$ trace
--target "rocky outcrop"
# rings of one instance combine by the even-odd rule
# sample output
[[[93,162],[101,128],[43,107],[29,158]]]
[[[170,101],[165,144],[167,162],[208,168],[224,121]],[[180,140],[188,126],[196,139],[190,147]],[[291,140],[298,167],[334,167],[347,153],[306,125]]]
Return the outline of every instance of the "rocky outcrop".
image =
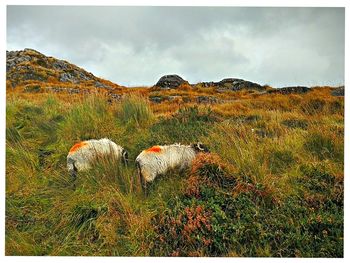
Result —
[[[26,85],[24,88],[24,92],[29,93],[37,93],[42,91],[41,87],[38,85]]]
[[[169,102],[173,101],[177,101],[185,103],[194,102],[200,104],[211,104],[222,103],[223,101],[213,96],[196,96],[192,98],[185,96],[174,95],[170,96],[150,96],[149,99],[151,102],[156,103]]]
[[[218,82],[204,82],[198,83],[204,87],[213,87],[222,92],[226,90],[237,91],[245,89],[250,90],[263,91],[267,89],[265,87],[253,82],[247,81],[242,79],[234,78],[226,78]]]
[[[156,103],[160,103],[165,101],[169,101],[182,100],[182,97],[177,95],[171,95],[169,96],[150,96],[149,99],[151,102]]]
[[[29,62],[35,59],[35,57],[39,56],[43,55],[42,54],[34,50],[30,49],[25,49],[22,51],[7,51],[6,54],[6,70],[7,72],[11,70],[17,66],[19,64],[24,64],[25,62]]]
[[[47,56],[33,49],[26,49],[18,51],[6,51],[6,70],[7,80],[13,88],[20,85],[26,85],[35,82],[55,83],[60,82],[68,84],[79,84],[109,90],[111,90],[118,87],[118,85],[101,79],[86,71],[85,70],[66,61]]]
[[[188,84],[188,82],[179,76],[175,74],[171,75],[166,75],[161,77],[155,85],[157,87],[159,87],[163,89],[173,89],[179,87],[181,84],[186,83]]]
[[[219,101],[219,99],[215,97],[211,96],[198,96],[196,97],[196,101],[197,103],[206,104],[211,104],[218,103]]]
[[[301,94],[309,92],[311,89],[307,87],[303,86],[293,86],[289,87],[286,87],[269,90],[267,93],[276,93],[288,95],[289,94]]]
[[[76,88],[71,88],[55,87],[45,87],[45,90],[51,92],[58,93],[65,92],[63,93],[74,94],[81,94],[79,93],[85,94],[90,92],[87,90],[80,89]]]
[[[336,88],[331,91],[331,95],[336,96],[344,96],[345,94],[345,87],[343,86],[339,86],[341,87]]]

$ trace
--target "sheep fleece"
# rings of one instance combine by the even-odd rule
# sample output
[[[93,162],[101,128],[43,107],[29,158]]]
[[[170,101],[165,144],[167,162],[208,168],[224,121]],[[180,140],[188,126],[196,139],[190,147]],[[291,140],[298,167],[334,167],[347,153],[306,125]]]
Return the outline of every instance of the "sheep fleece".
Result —
[[[123,147],[118,145],[112,141],[106,138],[98,140],[91,140],[85,141],[75,144],[71,149],[67,157],[67,167],[69,171],[73,171],[75,166],[79,172],[80,171],[87,170],[91,168],[91,163],[99,156],[111,156],[117,160],[119,160],[122,156]]]
[[[174,145],[158,146],[154,146],[148,149],[141,152],[136,159],[142,176],[146,182],[150,182],[154,180],[157,175],[164,174],[169,170],[175,168],[184,169],[190,167],[193,159],[195,158],[196,154],[195,150],[191,146],[175,144]]]

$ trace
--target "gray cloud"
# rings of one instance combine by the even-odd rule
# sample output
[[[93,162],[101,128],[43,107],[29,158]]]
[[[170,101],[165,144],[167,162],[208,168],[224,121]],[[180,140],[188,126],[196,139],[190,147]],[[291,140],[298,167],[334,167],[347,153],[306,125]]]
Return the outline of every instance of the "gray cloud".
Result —
[[[276,87],[288,85],[338,85],[344,83],[344,59],[345,25],[344,8],[276,8],[200,7],[129,7],[115,6],[111,7],[55,6],[7,6],[7,50],[16,50],[28,47],[36,49],[44,54],[67,60],[90,71],[96,75],[123,85],[153,85],[162,74],[176,73],[193,83],[200,81],[220,80],[225,77],[238,77],[264,84],[269,84]]]

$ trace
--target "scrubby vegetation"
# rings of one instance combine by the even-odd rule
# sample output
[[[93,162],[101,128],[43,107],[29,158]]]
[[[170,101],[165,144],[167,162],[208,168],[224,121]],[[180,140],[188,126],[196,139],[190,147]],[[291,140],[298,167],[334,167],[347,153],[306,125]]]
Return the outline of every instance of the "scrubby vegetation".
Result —
[[[119,102],[111,102],[102,95],[64,95],[16,93],[7,93],[6,121],[6,255],[183,256],[252,256],[295,257],[343,257],[344,193],[344,98],[329,96],[329,90],[320,88],[304,95],[290,95],[272,94],[259,96],[238,92],[235,100],[209,106],[197,105],[192,102],[166,102],[151,105],[143,93],[139,95],[134,91]],[[133,161],[142,150],[155,144],[188,143],[200,140],[208,146],[212,153],[198,155],[189,171],[181,172],[173,171],[157,179],[148,190],[147,195],[143,194]],[[75,181],[66,172],[66,156],[71,146],[80,140],[107,137],[129,150],[130,164],[120,167],[108,159],[99,161],[93,170],[80,173]]]

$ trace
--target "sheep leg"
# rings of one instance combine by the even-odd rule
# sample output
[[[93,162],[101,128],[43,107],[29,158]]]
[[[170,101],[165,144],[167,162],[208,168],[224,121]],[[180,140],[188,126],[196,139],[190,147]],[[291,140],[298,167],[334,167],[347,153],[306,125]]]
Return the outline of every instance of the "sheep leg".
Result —
[[[67,161],[68,170],[70,174],[72,180],[75,181],[77,176],[77,172],[78,170],[76,166],[76,161],[73,159],[69,158]]]
[[[145,194],[147,186],[146,183],[147,183],[145,179],[144,180],[143,172],[142,172],[140,164],[137,161],[136,164],[138,172],[139,180],[139,181],[141,185],[142,190]]]
[[[142,173],[140,177],[141,182],[141,186],[144,194],[148,193],[147,192],[147,183],[144,179],[142,175]]]

